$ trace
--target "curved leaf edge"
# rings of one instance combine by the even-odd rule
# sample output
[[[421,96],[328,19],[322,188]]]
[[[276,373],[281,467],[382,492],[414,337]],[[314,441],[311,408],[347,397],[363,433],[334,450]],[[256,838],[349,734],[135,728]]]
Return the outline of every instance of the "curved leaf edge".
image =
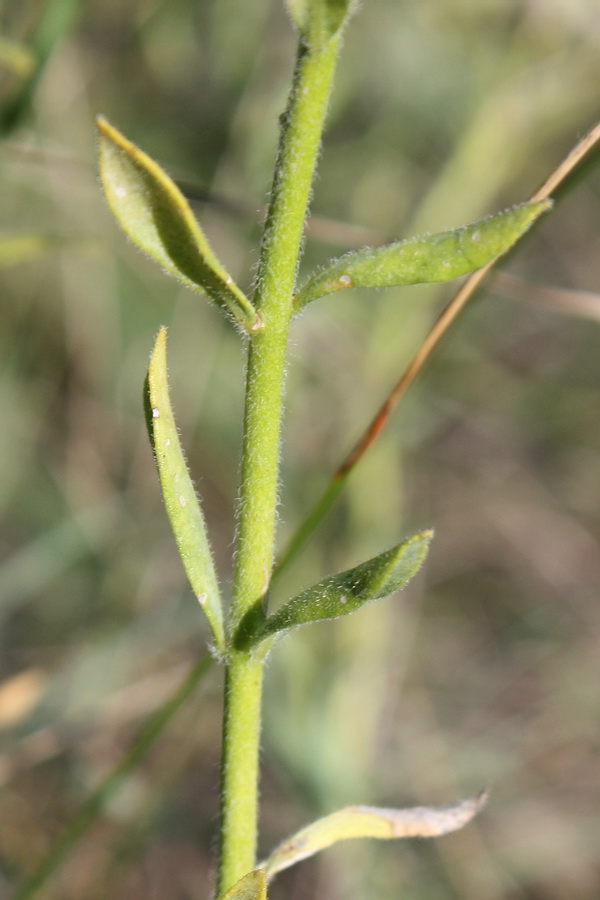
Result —
[[[233,645],[236,649],[258,651],[260,656],[266,655],[274,641],[294,629],[321,621],[338,618],[356,612],[368,603],[388,596],[405,586],[420,569],[426,557],[433,534],[433,529],[428,529],[415,534],[389,549],[353,567],[323,579],[282,604],[273,614],[266,616],[260,603],[256,604],[242,620],[234,636]]]
[[[249,299],[234,281],[217,258],[208,241],[187,200],[177,185],[164,169],[144,151],[131,141],[103,116],[95,117],[99,139],[100,181],[109,207],[120,226],[130,240],[149,257],[159,264],[163,272],[194,291],[208,297],[229,315],[248,333],[255,333],[262,325],[259,315]],[[205,278],[197,278],[185,271],[175,257],[174,249],[168,246],[155,221],[156,236],[163,255],[157,255],[140,236],[131,220],[123,212],[123,205],[113,189],[110,176],[107,149],[115,148],[151,187],[155,195],[167,198],[173,222],[177,218],[180,241],[184,237],[188,247],[193,247],[199,264],[205,271]],[[150,191],[146,189],[147,203],[151,207]]]
[[[179,555],[192,590],[209,623],[214,641],[214,655],[220,659],[225,652],[226,644],[224,629],[222,600],[202,508],[189,472],[175,423],[168,387],[166,347],[168,330],[163,325],[157,334],[144,384],[144,408],[147,427],[158,473],[163,499]]]
[[[477,270],[510,250],[544,212],[552,208],[553,202],[549,197],[538,201],[527,201],[459,227],[431,234],[417,235],[377,247],[364,247],[330,260],[310,275],[294,297],[294,313],[298,314],[311,302],[329,294],[354,287],[376,288],[399,287],[422,283],[442,283]],[[479,259],[476,265],[463,265],[452,267],[452,261],[441,264],[439,275],[423,277],[409,273],[404,277],[399,275],[397,279],[386,283],[366,283],[363,277],[353,277],[352,267],[357,268],[362,263],[372,263],[412,249],[417,250],[423,246],[430,246],[433,250],[442,242],[469,235],[477,237],[479,229],[488,229],[520,213],[525,213],[523,224],[500,249],[490,252],[487,258]]]
[[[269,881],[280,872],[313,855],[341,841],[361,838],[394,839],[438,837],[465,827],[485,805],[490,795],[489,789],[485,788],[476,795],[443,807],[412,807],[401,809],[391,809],[366,806],[350,806],[315,821],[281,843],[261,865]]]

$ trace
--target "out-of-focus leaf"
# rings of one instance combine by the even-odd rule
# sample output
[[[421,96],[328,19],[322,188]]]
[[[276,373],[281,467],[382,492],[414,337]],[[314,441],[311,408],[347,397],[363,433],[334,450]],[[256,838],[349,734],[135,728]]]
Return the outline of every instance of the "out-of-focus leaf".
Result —
[[[147,378],[146,409],[149,433],[153,447],[166,509],[182,562],[192,588],[209,621],[217,649],[222,653],[225,645],[221,598],[202,511],[188,471],[175,424],[168,390],[166,352],[166,327],[159,330],[151,357]]]
[[[258,624],[255,630],[241,628],[238,642],[248,646],[256,646],[265,639],[305,624],[346,615],[358,609],[368,602],[388,596],[406,584],[418,570],[424,561],[433,532],[428,530],[410,537],[400,544],[353,568],[327,578],[302,592],[286,603],[276,612]]]
[[[86,5],[79,0],[48,0],[48,2],[32,4],[18,3],[13,6],[19,10],[27,8],[26,18],[27,24],[27,46],[32,64],[24,59],[20,64],[22,68],[30,70],[21,72],[21,84],[15,94],[5,99],[0,110],[0,131],[5,135],[14,130],[31,108],[31,103],[41,76],[59,41],[67,38],[76,18],[82,14]],[[10,4],[4,3],[0,7],[3,11]],[[5,17],[2,24],[6,23]]]
[[[4,66],[12,71],[21,78],[25,78],[30,75],[36,64],[36,57],[29,48],[25,45],[2,36],[0,36],[0,66]]]
[[[100,174],[104,191],[111,209],[123,229],[131,240],[175,278],[191,288],[207,295],[222,308],[227,311],[248,331],[256,330],[261,323],[252,304],[223,267],[215,255],[181,191],[159,165],[120,133],[104,117],[98,117]]]
[[[476,270],[507,251],[543,212],[551,207],[550,199],[518,205],[498,214],[454,230],[421,237],[415,237],[377,248],[366,248],[346,255],[330,262],[312,276],[297,294],[294,305],[297,312],[313,300],[330,293],[353,287],[388,287],[422,283],[447,281]]]
[[[260,869],[251,872],[246,875],[224,894],[219,897],[218,900],[266,900],[266,878],[264,870]]]
[[[357,838],[396,839],[414,837],[434,837],[458,830],[466,825],[484,805],[488,797],[488,791],[483,791],[478,795],[444,807],[418,807],[403,809],[390,809],[365,806],[354,806],[345,808],[312,823],[281,844],[262,865],[268,880],[279,872],[316,853],[340,841]]]
[[[38,234],[24,234],[22,235],[6,235],[0,237],[0,267],[7,267],[29,261],[45,254],[56,248],[57,239],[48,235]]]
[[[286,0],[289,14],[305,40],[314,45],[316,43],[321,47],[337,34],[343,26],[355,8],[356,4],[355,0]]]

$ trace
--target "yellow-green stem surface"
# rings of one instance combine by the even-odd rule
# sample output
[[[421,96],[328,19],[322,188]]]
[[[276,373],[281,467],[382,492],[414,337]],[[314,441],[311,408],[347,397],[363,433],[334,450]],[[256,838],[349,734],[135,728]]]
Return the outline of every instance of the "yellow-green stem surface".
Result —
[[[285,358],[297,266],[308,203],[339,44],[338,35],[316,50],[300,45],[289,104],[284,116],[270,206],[264,233],[254,302],[262,321],[262,328],[249,338],[239,516],[234,583],[230,622],[230,641],[242,617],[262,604],[271,576],[276,515],[278,470]],[[222,894],[255,866],[256,850],[261,695],[263,661],[252,658],[249,653],[232,650],[227,664],[221,786],[221,819],[218,894]]]

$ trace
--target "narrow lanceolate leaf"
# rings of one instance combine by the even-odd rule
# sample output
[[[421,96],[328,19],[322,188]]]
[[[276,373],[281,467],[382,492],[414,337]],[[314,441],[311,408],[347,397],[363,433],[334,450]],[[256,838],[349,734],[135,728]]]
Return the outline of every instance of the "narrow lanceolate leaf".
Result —
[[[204,520],[198,499],[187,468],[174,420],[168,389],[166,355],[166,327],[159,331],[151,357],[147,380],[147,409],[148,427],[157,465],[164,501],[171,526],[182,561],[191,586],[210,623],[217,650],[222,652],[225,646],[221,599]]]
[[[376,248],[366,248],[346,255],[327,264],[307,281],[296,296],[294,309],[300,310],[308,303],[324,295],[352,287],[366,287],[370,288],[400,286],[419,283],[444,282],[477,270],[508,250],[542,213],[551,207],[550,199],[518,205],[498,214],[454,230],[421,237],[415,237]]]
[[[224,894],[219,897],[218,900],[266,900],[266,877],[263,870],[255,870],[246,875]]]
[[[181,191],[159,165],[120,133],[104,117],[98,117],[100,172],[103,188],[111,209],[123,229],[133,242],[178,280],[194,290],[204,293],[230,314],[248,331],[256,330],[261,323],[252,304],[219,262]]]
[[[312,855],[340,841],[357,838],[394,839],[416,837],[434,837],[458,830],[466,825],[484,805],[488,797],[488,791],[483,791],[476,796],[446,807],[417,807],[405,809],[389,809],[366,806],[348,807],[314,822],[281,844],[262,865],[268,880],[279,872]]]
[[[405,585],[419,569],[425,558],[433,532],[429,530],[410,537],[400,544],[353,568],[327,578],[301,593],[283,605],[279,610],[262,622],[255,632],[244,635],[241,640],[250,646],[255,646],[270,636],[280,634],[299,626],[326,619],[330,619],[346,615],[358,609],[368,602],[388,596]]]
[[[289,13],[293,21],[305,40],[312,45],[316,43],[321,47],[338,34],[340,30],[346,23],[356,5],[356,0],[286,0]]]

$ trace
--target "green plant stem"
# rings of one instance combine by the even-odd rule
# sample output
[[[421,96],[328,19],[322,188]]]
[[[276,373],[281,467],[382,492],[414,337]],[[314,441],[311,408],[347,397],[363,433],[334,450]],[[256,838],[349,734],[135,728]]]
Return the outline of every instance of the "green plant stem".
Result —
[[[271,576],[276,515],[279,451],[285,359],[296,274],[306,214],[339,45],[339,35],[317,50],[300,45],[289,103],[283,121],[271,200],[263,237],[254,304],[262,320],[262,328],[249,338],[240,498],[235,571],[230,623],[230,639],[244,616],[261,608]],[[221,839],[217,893],[224,892],[255,866],[256,850],[259,740],[263,660],[253,658],[249,653],[233,649],[229,655],[226,678],[221,787]]]

